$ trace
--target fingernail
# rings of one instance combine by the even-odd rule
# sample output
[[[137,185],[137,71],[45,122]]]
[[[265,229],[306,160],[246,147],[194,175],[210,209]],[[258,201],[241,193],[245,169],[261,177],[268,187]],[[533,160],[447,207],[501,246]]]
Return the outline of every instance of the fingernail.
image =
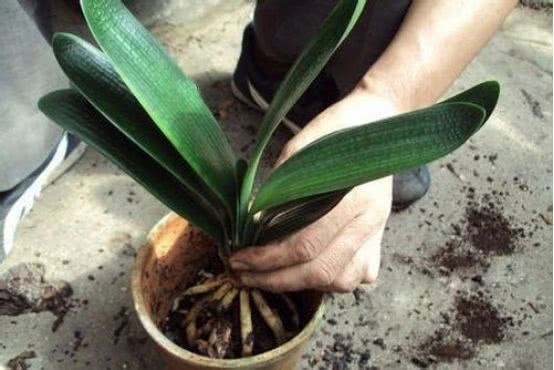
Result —
[[[235,270],[249,270],[249,265],[246,263],[242,261],[238,260],[230,260],[231,267]]]

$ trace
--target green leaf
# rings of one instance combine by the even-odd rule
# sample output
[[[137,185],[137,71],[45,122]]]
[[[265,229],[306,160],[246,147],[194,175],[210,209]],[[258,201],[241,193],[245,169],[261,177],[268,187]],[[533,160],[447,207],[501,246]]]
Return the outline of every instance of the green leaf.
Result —
[[[365,0],[341,0],[328,17],[315,37],[300,55],[285,77],[273,99],[263,119],[257,139],[257,143],[244,180],[242,185],[240,201],[241,205],[241,213],[246,213],[250,199],[257,170],[264,151],[273,133],[287,113],[307,89],[326,64],[334,52],[351,31],[363,10],[366,2]]]
[[[500,84],[496,81],[486,81],[475,86],[440,103],[439,104],[454,102],[466,102],[475,104],[481,106],[486,112],[485,122],[486,122],[494,110],[498,101],[500,90]]]
[[[120,0],[82,0],[81,4],[85,17],[95,39],[110,59],[119,75],[156,124],[177,150],[195,171],[225,202],[229,210],[234,209],[237,191],[235,168],[236,160],[233,152],[223,132],[203,100],[195,84],[185,76],[175,62],[170,59],[162,47],[125,7]]]
[[[342,130],[328,135],[316,141],[299,151],[277,168],[262,186],[253,204],[251,214],[297,199],[348,188],[435,160],[451,152],[463,144],[483,124],[486,111],[475,104],[454,102],[437,105],[429,108],[389,118],[373,123]]]
[[[309,197],[289,202],[280,206],[277,206],[262,212],[258,223],[255,237],[248,244],[255,245],[260,244],[262,245],[291,234],[314,222],[326,214],[338,204],[350,189],[348,189]]]
[[[99,50],[87,42],[73,35],[61,33],[56,33],[53,39],[53,49],[56,57],[62,69],[74,85],[89,101],[98,110],[124,134],[152,158],[179,180],[202,207],[204,211],[218,217],[223,221],[225,214],[220,201],[207,185],[198,176],[155,125],[149,116],[122,81],[106,56]]]
[[[39,102],[39,107],[42,112],[59,125],[78,136],[113,162],[132,177],[147,190],[172,210],[184,217],[221,243],[221,228],[217,220],[206,214],[177,179],[146,154],[139,147],[120,132],[108,121],[81,95],[76,91],[67,89],[53,92],[41,98]]]

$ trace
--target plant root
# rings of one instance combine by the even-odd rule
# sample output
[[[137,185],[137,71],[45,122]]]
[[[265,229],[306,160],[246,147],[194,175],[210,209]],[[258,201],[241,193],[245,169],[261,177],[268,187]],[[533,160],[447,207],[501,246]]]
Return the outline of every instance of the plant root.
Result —
[[[214,290],[224,284],[229,279],[221,278],[209,278],[203,283],[192,287],[186,290],[182,295],[183,297],[193,295],[201,294],[209,292]]]
[[[218,289],[210,296],[209,297],[209,301],[212,302],[219,302],[227,293],[233,286],[231,282],[227,282]]]
[[[238,281],[225,273],[217,276],[207,278],[199,284],[189,288],[175,300],[173,310],[185,314],[184,325],[187,344],[192,348],[196,348],[198,352],[212,358],[223,358],[237,356],[236,350],[230,350],[232,334],[232,325],[226,314],[231,308],[237,297],[240,316],[241,357],[251,356],[254,352],[255,339],[253,328],[252,309],[250,300],[251,296],[255,307],[273,335],[276,345],[281,345],[291,337],[293,333],[286,330],[277,310],[272,309],[260,290],[242,286]],[[300,328],[300,316],[295,303],[287,296],[283,294],[277,295],[290,313],[290,319],[295,331]],[[188,311],[178,310],[181,300],[188,296],[193,302]],[[200,299],[195,297],[201,295]]]
[[[213,326],[207,341],[200,339],[196,340],[197,347],[200,352],[207,355],[212,358],[217,358],[219,359],[224,358],[230,345],[232,327],[230,323],[223,320],[216,320]]]
[[[291,312],[291,320],[296,329],[300,327],[300,317],[295,303],[286,295],[281,293],[279,296],[285,303],[288,308]]]
[[[214,277],[210,277],[204,280],[203,282],[188,289],[176,298],[173,304],[172,310],[175,311],[178,307],[181,302],[185,297],[195,295],[207,293],[217,288],[223,284],[228,281],[228,278],[222,275]]]
[[[210,295],[203,298],[196,302],[192,307],[188,313],[185,319],[186,327],[186,334],[189,345],[194,346],[197,338],[197,329],[196,322],[199,314],[208,306],[213,302],[217,302],[222,299],[225,294],[230,290],[232,286],[230,282],[227,282]]]
[[[194,304],[189,311],[185,319],[186,331],[187,342],[188,342],[190,346],[193,346],[197,337],[197,332],[196,321],[200,313],[206,306],[208,300],[208,296],[194,303]]]
[[[259,290],[253,289],[251,293],[254,302],[263,319],[270,328],[274,335],[278,345],[279,345],[285,342],[288,336],[285,330],[282,322],[280,318],[269,306]]]
[[[247,289],[241,289],[240,294],[240,315],[241,331],[242,353],[243,358],[244,357],[252,355],[254,340],[251,315],[252,316],[250,305],[250,300],[249,293]]]
[[[215,319],[209,319],[204,325],[197,330],[197,337],[202,337],[208,335],[214,327]]]
[[[239,292],[239,288],[231,288],[226,294],[221,301],[218,307],[219,312],[224,312],[228,310]]]

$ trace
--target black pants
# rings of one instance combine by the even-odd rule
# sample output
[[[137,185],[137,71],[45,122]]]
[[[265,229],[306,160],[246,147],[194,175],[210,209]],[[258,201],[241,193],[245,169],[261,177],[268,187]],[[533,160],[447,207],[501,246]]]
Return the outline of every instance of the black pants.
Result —
[[[254,25],[257,48],[257,58],[263,59],[263,64],[267,66],[267,72],[278,75],[285,73],[302,49],[318,30],[322,22],[337,2],[336,0],[258,0],[254,17]],[[351,90],[374,62],[378,59],[394,37],[408,10],[412,0],[368,0],[361,17],[349,36],[324,69],[334,80],[342,96]]]
[[[254,27],[256,36],[258,57],[262,59],[269,72],[277,75],[284,74],[301,50],[316,32],[327,15],[336,4],[337,0],[257,0],[254,18]],[[348,92],[382,53],[395,35],[411,3],[411,0],[368,0],[365,10],[351,34],[326,67],[326,71],[334,77],[340,91]],[[50,40],[54,32],[59,31],[74,32],[90,39],[90,35],[87,30],[79,8],[79,0],[19,0],[22,6],[35,21],[44,37]]]

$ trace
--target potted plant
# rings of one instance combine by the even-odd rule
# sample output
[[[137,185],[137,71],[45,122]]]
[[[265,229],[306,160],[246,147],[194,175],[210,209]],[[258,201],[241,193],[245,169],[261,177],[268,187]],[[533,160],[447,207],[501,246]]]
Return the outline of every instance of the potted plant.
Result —
[[[254,191],[257,169],[271,136],[288,111],[311,83],[352,28],[364,7],[366,0],[341,0],[329,16],[318,34],[300,56],[283,81],[261,123],[253,156],[248,162],[236,158],[225,136],[191,80],[187,78],[156,41],[118,0],[82,0],[81,4],[87,23],[102,51],[76,36],[61,33],[54,36],[53,47],[57,60],[72,83],[73,88],[50,93],[40,100],[39,108],[56,123],[79,136],[126,172],[173,211],[154,227],[138,257],[133,275],[133,294],[138,314],[145,328],[164,353],[170,368],[213,369],[232,368],[285,369],[294,367],[304,345],[322,316],[322,294],[310,291],[287,294],[274,294],[239,285],[227,263],[229,256],[242,247],[264,243],[286,236],[317,220],[333,208],[352,187],[440,158],[459,147],[481,127],[493,111],[498,98],[499,88],[497,82],[486,82],[431,107],[332,133],[305,147],[282,164]]]

